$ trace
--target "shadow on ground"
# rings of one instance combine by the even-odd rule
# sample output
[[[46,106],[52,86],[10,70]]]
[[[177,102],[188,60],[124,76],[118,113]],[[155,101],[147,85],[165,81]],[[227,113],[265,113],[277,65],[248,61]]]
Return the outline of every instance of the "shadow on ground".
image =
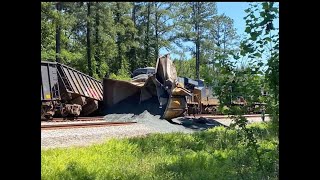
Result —
[[[218,126],[228,127],[211,118],[202,118],[204,117],[197,118],[179,117],[180,118],[176,118],[170,121],[169,122],[173,124],[180,125],[181,125],[187,128],[195,130],[204,130]]]

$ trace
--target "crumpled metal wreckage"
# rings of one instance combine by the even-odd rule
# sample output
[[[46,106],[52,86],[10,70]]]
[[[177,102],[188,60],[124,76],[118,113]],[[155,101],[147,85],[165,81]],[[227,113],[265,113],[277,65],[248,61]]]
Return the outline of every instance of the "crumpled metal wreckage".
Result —
[[[170,55],[166,54],[158,58],[156,64],[155,73],[149,75],[145,74],[134,77],[129,81],[116,80],[105,78],[103,81],[104,98],[104,102],[105,108],[110,108],[114,106],[120,102],[136,94],[140,97],[140,103],[144,102],[153,97],[157,97],[159,104],[159,108],[164,108],[162,118],[169,120],[182,115],[186,112],[187,108],[187,104],[186,97],[191,96],[191,92],[184,88],[182,84],[178,83],[177,78],[177,74],[176,69],[173,63],[170,59]]]

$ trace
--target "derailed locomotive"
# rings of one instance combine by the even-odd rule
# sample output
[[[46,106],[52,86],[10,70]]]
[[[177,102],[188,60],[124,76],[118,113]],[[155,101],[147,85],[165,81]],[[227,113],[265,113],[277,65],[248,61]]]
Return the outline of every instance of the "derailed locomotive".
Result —
[[[187,100],[188,110],[187,112],[189,115],[194,114],[212,114],[217,115],[217,114],[221,115],[225,113],[219,112],[218,108],[219,104],[219,100],[217,97],[213,96],[213,88],[205,85],[203,80],[194,80],[189,78],[183,77],[178,77],[178,81],[180,84],[191,92],[191,96],[187,96]],[[252,114],[258,114],[262,112],[262,111],[265,107],[266,103],[256,102],[255,102],[250,105],[252,106],[247,107],[247,113]],[[247,105],[247,102],[241,95],[234,100],[234,98],[230,103],[231,106],[243,106]],[[264,93],[263,96],[267,96]]]
[[[103,90],[101,82],[83,73],[65,65],[59,63],[53,62],[41,61],[41,119],[51,119],[55,115],[64,117],[69,116],[74,116],[76,117],[81,115],[84,116],[90,115],[97,112],[101,104],[103,98],[102,94]]]
[[[218,98],[214,97],[213,94],[212,88],[205,85],[203,80],[194,80],[190,78],[183,77],[179,77],[178,80],[179,83],[191,92],[191,96],[188,96],[187,99],[188,108],[187,112],[189,115],[192,114],[217,114],[217,108],[219,104],[219,102]]]

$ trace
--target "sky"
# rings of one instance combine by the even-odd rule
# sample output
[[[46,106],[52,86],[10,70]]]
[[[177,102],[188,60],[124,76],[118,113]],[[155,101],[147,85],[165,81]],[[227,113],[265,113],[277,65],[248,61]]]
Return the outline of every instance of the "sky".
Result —
[[[248,8],[249,8],[249,3],[245,2],[218,2],[217,4],[218,14],[223,14],[223,13],[228,16],[232,19],[234,20],[234,26],[236,29],[238,34],[240,35],[244,33],[245,27],[245,20],[243,19],[246,15],[247,14],[243,11]]]
[[[217,7],[218,13],[219,15],[224,13],[224,14],[228,16],[232,19],[234,20],[234,26],[236,29],[238,35],[240,35],[244,34],[245,28],[245,21],[243,18],[246,16],[245,9],[249,8],[249,3],[247,2],[217,2]],[[279,22],[278,18],[275,22],[274,26],[278,28],[279,26]],[[161,49],[160,52],[161,55],[168,53],[168,51]],[[186,56],[187,60],[191,58],[191,54],[187,52]],[[170,54],[171,58],[179,58],[178,56],[174,54]]]

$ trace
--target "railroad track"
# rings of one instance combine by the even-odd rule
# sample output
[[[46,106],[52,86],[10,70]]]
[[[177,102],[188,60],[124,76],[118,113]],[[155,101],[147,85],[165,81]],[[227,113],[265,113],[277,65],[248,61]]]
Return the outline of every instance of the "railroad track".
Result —
[[[41,124],[41,130],[64,129],[79,128],[93,127],[110,126],[118,126],[129,125],[137,122],[111,122],[101,121],[104,119],[103,116],[98,116],[96,117],[79,117],[76,119],[72,119],[54,118],[53,120],[47,121],[49,123],[45,123]],[[197,118],[204,117],[202,118],[222,119],[226,119],[230,118],[226,115],[220,115],[200,114],[196,114],[195,117]],[[244,115],[244,117],[261,117],[261,114],[252,114],[250,115]],[[186,116],[184,117],[190,118],[194,118],[194,116],[190,115],[192,116]],[[266,118],[270,115],[266,114],[265,116]]]
[[[202,114],[196,114],[195,117],[198,118],[202,117],[205,118],[221,119],[227,119],[229,118],[228,115],[218,115]],[[260,117],[263,115],[259,114],[252,114],[248,115],[244,115],[244,117]],[[188,116],[186,116],[184,117],[190,118],[194,118],[194,116],[192,115]],[[269,115],[270,114],[265,114],[265,117],[268,117]]]
[[[102,116],[97,116],[95,117],[79,117],[75,118],[71,117],[65,118],[54,118],[51,120],[44,120],[41,122],[70,122],[85,121],[97,121],[102,120],[105,118]]]
[[[80,128],[98,127],[105,126],[119,126],[128,125],[136,123],[137,122],[108,122],[102,121],[104,122],[96,122],[78,123],[71,123],[65,124],[61,123],[57,124],[58,123],[50,124],[41,125],[41,130],[46,130],[59,129],[63,129]]]

